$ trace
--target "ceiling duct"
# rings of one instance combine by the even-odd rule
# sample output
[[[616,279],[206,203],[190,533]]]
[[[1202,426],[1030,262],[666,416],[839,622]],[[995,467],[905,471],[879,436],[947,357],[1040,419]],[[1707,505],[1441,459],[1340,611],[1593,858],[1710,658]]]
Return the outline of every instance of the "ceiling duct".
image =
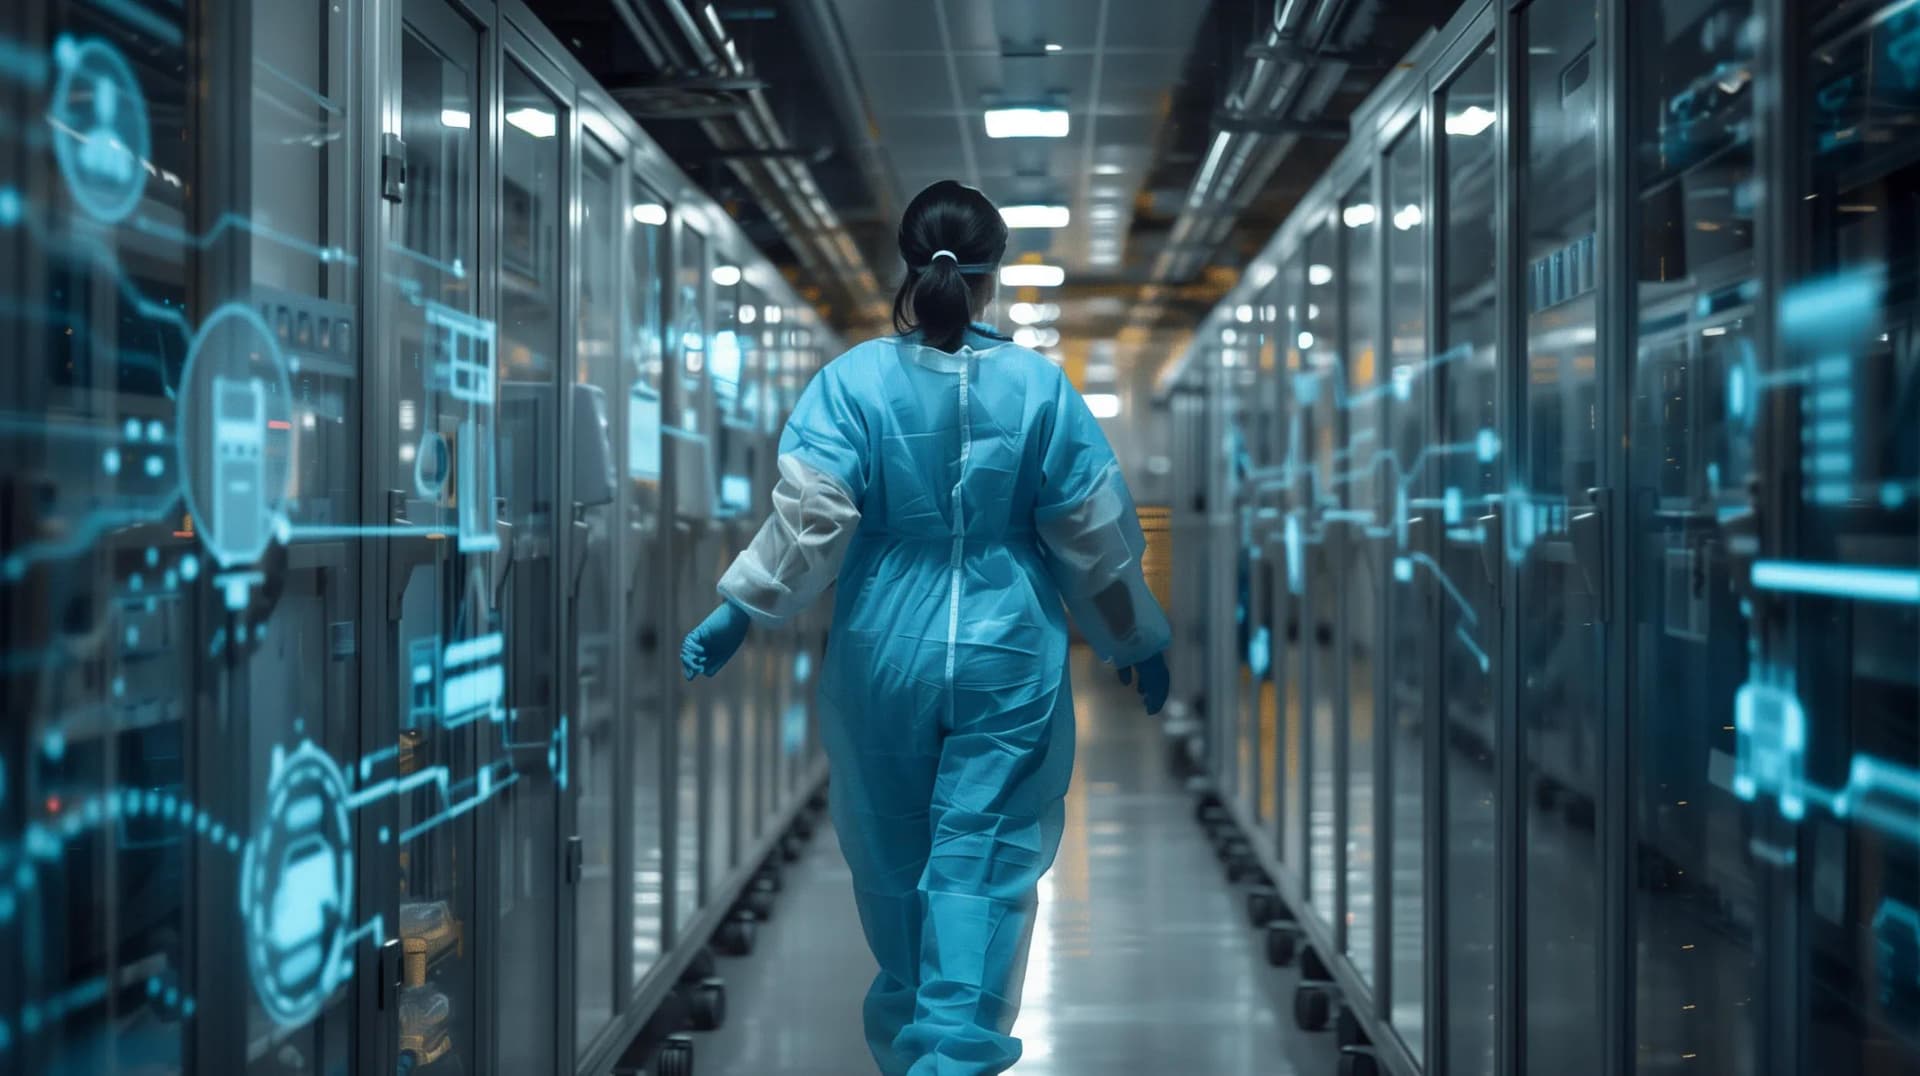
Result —
[[[1378,0],[1276,0],[1274,17],[1263,38],[1247,51],[1247,60],[1226,99],[1227,122],[1215,130],[1207,152],[1187,192],[1164,249],[1155,260],[1150,283],[1188,281],[1231,234],[1241,213],[1258,197],[1281,163],[1303,137],[1345,136],[1345,125],[1329,126],[1319,118],[1347,74],[1352,58],[1342,53],[1338,30],[1351,16],[1363,20]]]
[[[792,145],[768,103],[764,85],[753,79],[736,45],[711,3],[690,4],[690,0],[614,0],[615,8],[657,70],[679,73],[686,103],[717,152],[752,195],[807,270],[822,282],[839,286],[848,298],[847,317],[832,319],[842,324],[884,321],[889,310],[878,281],[852,237],[816,183],[803,150]],[[630,88],[617,94],[625,101],[639,93],[639,118],[647,119],[646,96],[657,93],[657,102],[671,101],[666,86]]]

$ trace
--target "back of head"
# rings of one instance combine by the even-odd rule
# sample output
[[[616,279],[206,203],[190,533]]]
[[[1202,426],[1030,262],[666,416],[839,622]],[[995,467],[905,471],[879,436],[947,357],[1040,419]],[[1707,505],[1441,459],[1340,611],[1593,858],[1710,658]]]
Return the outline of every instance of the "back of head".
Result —
[[[894,299],[893,318],[896,330],[903,333],[919,329],[928,345],[950,353],[958,348],[975,313],[992,297],[995,273],[1007,247],[1007,228],[998,210],[981,191],[948,179],[925,188],[908,206],[901,221],[897,242],[908,271]]]

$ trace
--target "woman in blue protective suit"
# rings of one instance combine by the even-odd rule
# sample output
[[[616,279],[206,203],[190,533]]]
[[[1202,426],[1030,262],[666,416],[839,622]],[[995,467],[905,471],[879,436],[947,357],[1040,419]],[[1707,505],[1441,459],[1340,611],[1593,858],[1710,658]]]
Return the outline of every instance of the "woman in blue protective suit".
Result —
[[[921,191],[905,212],[898,240],[908,270],[893,306],[898,335],[862,343],[819,371],[796,406],[780,440],[773,514],[719,582],[722,603],[682,644],[685,675],[715,674],[739,647],[751,623],[781,624],[837,581],[834,617],[818,692],[831,777],[831,814],[851,871],[863,929],[880,969],[863,1006],[867,1041],[886,1076],[954,1076],[1005,1072],[1021,1055],[1013,1026],[1036,909],[1036,887],[1058,847],[1075,745],[1065,606],[1099,656],[1137,686],[1149,713],[1158,713],[1169,691],[1167,622],[1141,576],[1143,534],[1113,452],[1082,398],[1052,362],[975,322],[990,300],[1008,234],[999,212],[980,191],[946,180]]]

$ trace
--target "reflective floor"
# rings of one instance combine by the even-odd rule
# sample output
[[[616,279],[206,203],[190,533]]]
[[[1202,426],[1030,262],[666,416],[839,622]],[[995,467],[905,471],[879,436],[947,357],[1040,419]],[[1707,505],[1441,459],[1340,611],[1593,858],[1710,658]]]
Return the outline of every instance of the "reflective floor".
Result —
[[[1294,971],[1267,967],[1237,890],[1229,886],[1192,813],[1192,800],[1167,775],[1157,722],[1141,715],[1132,695],[1082,653],[1076,653],[1079,753],[1060,857],[1044,883],[1022,1016],[1014,1032],[1025,1042],[1025,1058],[1014,1071],[1032,1076],[1193,1072],[1211,1076],[1317,1074],[1334,1071],[1336,1052],[1331,1035],[1299,1032],[1290,1019]],[[847,869],[830,829],[787,874],[787,886],[752,958],[721,961],[729,993],[729,1023],[718,1033],[698,1037],[698,1071],[726,1076],[839,1076],[874,1071],[859,1031],[859,1000],[875,970],[855,920]]]

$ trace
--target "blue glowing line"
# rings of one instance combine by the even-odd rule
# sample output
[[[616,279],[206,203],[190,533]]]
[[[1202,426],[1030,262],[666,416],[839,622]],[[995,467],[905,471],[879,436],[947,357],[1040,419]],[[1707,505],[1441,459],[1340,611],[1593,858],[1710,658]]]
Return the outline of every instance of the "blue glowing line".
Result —
[[[208,249],[228,230],[238,230],[312,256],[323,263],[336,263],[352,266],[357,265],[357,259],[342,248],[321,246],[258,223],[238,213],[229,212],[221,215],[204,234],[196,236],[176,226],[153,221],[143,217],[136,217],[130,222],[135,229],[149,235],[203,250]]]
[[[1456,636],[1468,649],[1475,658],[1483,673],[1490,671],[1490,660],[1486,652],[1479,647],[1471,637],[1466,624],[1459,624],[1456,629]]]
[[[400,243],[390,242],[388,246],[389,251],[406,257],[437,271],[451,276],[457,279],[464,279],[466,275],[464,267],[458,262],[445,262],[407,247]]]
[[[347,538],[410,536],[445,537],[450,533],[450,528],[442,526],[397,524],[393,525],[348,525],[290,524],[288,533],[290,538],[316,540]]]
[[[1825,564],[1761,559],[1752,565],[1752,580],[1755,588],[1866,601],[1920,604],[1920,570],[1886,568],[1841,564]]]
[[[332,116],[340,116],[344,114],[343,108],[304,83],[285,73],[263,59],[255,58],[254,63],[255,68],[275,77]]]
[[[8,579],[19,579],[31,565],[45,561],[68,559],[86,553],[100,537],[118,528],[151,524],[163,520],[179,497],[176,490],[155,506],[118,509],[104,509],[84,517],[72,532],[61,537],[24,545],[0,562],[0,569]]]
[[[1443,568],[1428,554],[1421,552],[1412,552],[1408,556],[1413,563],[1424,565],[1431,571],[1451,598],[1460,608],[1468,622],[1477,624],[1478,618],[1476,612],[1449,578]]]
[[[127,440],[122,428],[116,425],[89,425],[41,416],[0,413],[0,433],[15,433],[59,439],[86,440],[116,444]],[[169,446],[174,442],[170,435],[155,442],[143,432],[139,439],[130,443],[137,445]]]
[[[662,433],[669,437],[703,445],[709,443],[709,436],[673,425],[662,424],[660,428]]]
[[[416,837],[469,812],[483,803],[495,793],[516,783],[521,776],[517,773],[511,773],[497,783],[493,777],[496,763],[479,771],[473,781],[476,792],[465,799],[450,803],[440,812],[402,831],[399,837],[401,844],[410,841]]]
[[[171,47],[180,47],[184,42],[184,35],[177,25],[129,0],[91,0],[94,6],[113,15]]]

